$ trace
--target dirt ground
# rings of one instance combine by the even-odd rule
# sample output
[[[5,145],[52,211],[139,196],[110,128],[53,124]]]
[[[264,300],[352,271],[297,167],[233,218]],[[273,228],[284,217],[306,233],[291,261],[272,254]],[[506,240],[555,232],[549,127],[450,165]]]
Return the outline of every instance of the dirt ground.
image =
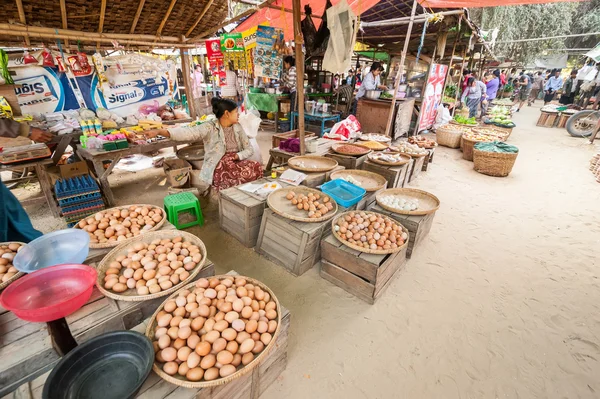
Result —
[[[509,178],[495,178],[475,173],[472,163],[462,159],[460,150],[438,148],[433,165],[412,186],[434,192],[442,202],[430,234],[376,304],[370,306],[319,277],[319,265],[301,277],[294,277],[245,247],[218,228],[218,210],[214,207],[205,208],[206,226],[189,229],[203,239],[219,273],[231,270],[259,279],[271,287],[292,315],[287,368],[261,398],[528,398],[600,398],[600,291],[597,250],[600,238],[599,186],[588,169],[588,162],[597,149],[561,130],[535,127],[540,105],[515,114],[516,129],[508,142],[519,147],[520,154]],[[142,201],[161,205],[167,188],[155,185],[163,177],[160,169],[135,173],[120,173],[110,178],[119,204]],[[46,232],[65,226],[48,215],[45,206],[29,208],[35,226]],[[271,135],[262,132],[259,139],[266,160]]]

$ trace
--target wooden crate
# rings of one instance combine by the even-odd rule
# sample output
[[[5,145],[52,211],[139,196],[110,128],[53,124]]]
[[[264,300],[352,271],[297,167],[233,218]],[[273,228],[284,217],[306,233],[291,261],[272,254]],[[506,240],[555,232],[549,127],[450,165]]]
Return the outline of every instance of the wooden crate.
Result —
[[[435,147],[431,149],[427,149],[428,153],[423,164],[422,171],[427,171],[430,163],[432,164],[435,151]]]
[[[331,231],[331,220],[315,223],[298,222],[282,217],[267,208],[264,212],[256,247],[257,252],[273,262],[282,266],[295,276],[299,276],[311,269],[315,263],[320,260],[320,240],[324,234]]]
[[[344,167],[347,169],[360,169],[363,163],[368,159],[368,155],[358,156],[351,156],[338,154],[334,152],[332,152],[325,154],[325,158],[326,157],[334,159],[339,163],[337,164]]]
[[[396,273],[403,268],[406,262],[406,247],[397,253],[386,255],[367,254],[350,248],[343,244],[330,234],[321,241],[321,267],[320,276],[348,292],[373,305],[387,287]]]
[[[550,113],[547,118],[544,124],[544,127],[554,127],[558,119],[559,114],[557,113]]]
[[[292,130],[290,131],[285,133],[275,134],[272,136],[272,148],[278,148],[280,143],[281,142],[286,140],[290,138],[298,138],[299,136],[299,131],[297,130]],[[305,139],[311,137],[313,137],[317,134],[306,131],[305,132]]]
[[[403,215],[387,211],[376,204],[368,210],[386,215],[397,221],[405,227],[406,227],[409,232],[409,242],[407,252],[407,258],[411,258],[412,254],[415,249],[423,240],[427,236],[431,229],[435,213],[422,216],[413,216]]]
[[[237,186],[232,188],[221,190],[219,194],[219,219],[221,229],[233,236],[245,246],[251,248],[255,246],[259,231],[263,212],[266,206],[266,199],[261,199],[241,190]],[[255,183],[268,183],[272,181],[268,179],[260,179]]]
[[[346,169],[342,166],[339,165],[332,170],[327,172],[319,172],[315,173],[303,172],[302,173],[306,174],[306,178],[299,184],[311,188],[316,188],[326,182],[330,180],[330,175],[334,172]],[[287,167],[277,170],[278,177],[286,171]]]
[[[559,113],[558,121],[556,127],[561,128],[565,128],[568,120],[572,114]]]
[[[377,164],[368,160],[363,163],[362,168],[364,170],[373,172],[381,175],[385,177],[388,182],[387,188],[396,188],[403,187],[407,181],[407,179],[410,175],[409,171],[411,170],[412,166],[412,161],[404,165],[398,166],[386,166]]]
[[[416,180],[422,171],[426,160],[426,156],[422,156],[417,158],[413,158],[413,162],[412,167],[410,171],[408,182],[412,182],[412,181]]]
[[[61,359],[52,346],[45,323],[32,323],[19,319],[12,313],[0,307],[0,380],[0,398],[51,369]],[[66,318],[70,329],[77,342],[81,343],[106,332],[130,329],[142,322],[153,314],[166,297],[162,297],[151,300],[139,302],[128,302],[115,300],[103,296],[95,286],[91,297],[85,306]],[[196,278],[215,276],[213,263],[208,258],[204,266]]]
[[[363,198],[356,204],[356,210],[364,210],[368,209],[376,203],[376,195],[385,189],[387,186],[375,192],[367,192]]]

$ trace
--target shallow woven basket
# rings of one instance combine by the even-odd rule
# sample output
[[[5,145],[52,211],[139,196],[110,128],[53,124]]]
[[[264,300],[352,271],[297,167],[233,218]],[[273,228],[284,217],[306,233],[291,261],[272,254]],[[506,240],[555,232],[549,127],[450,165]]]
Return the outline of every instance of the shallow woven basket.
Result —
[[[320,156],[298,156],[288,159],[288,166],[293,169],[304,172],[313,173],[320,173],[327,172],[334,169],[338,166],[338,162],[332,158],[328,158]],[[306,166],[306,163],[311,164],[316,167],[310,167]],[[307,162],[302,166],[298,165],[302,162]]]
[[[337,212],[338,206],[335,200],[329,196],[318,190],[302,186],[297,186],[295,187],[288,187],[279,189],[271,193],[267,198],[267,204],[273,212],[285,218],[290,219],[295,221],[312,223],[325,221],[333,217]],[[297,194],[301,194],[308,195],[308,193],[318,194],[322,197],[328,197],[333,205],[333,210],[328,212],[323,216],[319,218],[309,218],[305,210],[300,210],[286,198],[287,194],[292,191]]]
[[[461,139],[463,132],[457,132],[441,127],[436,130],[436,140],[439,145],[444,146],[451,148],[459,148]]]
[[[381,214],[376,212],[364,211],[348,211],[336,216],[332,222],[332,233],[335,238],[342,243],[350,248],[354,249],[361,252],[372,254],[376,254],[380,255],[389,254],[395,253],[400,251],[407,246],[410,238],[410,233],[401,223],[386,215]],[[369,215],[375,215],[390,219],[394,223],[401,227],[402,231],[406,233],[408,237],[403,245],[399,247],[386,250],[378,250],[368,249],[351,243],[341,238],[340,233],[335,230],[335,226],[340,218],[344,217],[351,212],[359,213],[363,212]]]
[[[236,372],[229,376],[211,381],[206,381],[192,382],[177,374],[173,376],[165,373],[155,361],[153,364],[153,371],[163,379],[173,384],[187,388],[204,388],[218,386],[228,383],[244,375],[259,365],[261,362],[276,345],[276,340],[280,332],[281,324],[281,308],[280,303],[271,289],[259,281],[245,276],[218,275],[207,279],[217,278],[222,279],[228,277],[233,277],[234,279],[243,278],[249,283],[253,284],[268,292],[277,305],[277,327],[269,344],[246,366],[242,366]],[[195,287],[195,281],[182,287],[176,292],[169,296],[157,309],[151,318],[146,331],[146,336],[152,341],[154,341],[154,335],[157,325],[156,318],[159,312],[162,311],[164,306],[167,301],[176,297],[179,293],[179,291]]]
[[[483,134],[500,136],[498,141],[506,141],[510,135],[510,133],[508,133],[504,130],[495,126],[490,126],[482,127],[471,129],[474,131],[472,132]]]
[[[207,251],[203,242],[196,236],[190,233],[176,230],[168,230],[164,231],[146,233],[136,237],[116,247],[106,255],[97,267],[97,277],[96,286],[103,295],[118,300],[129,302],[135,302],[149,300],[161,297],[169,294],[180,289],[184,285],[193,280],[203,268],[207,258]],[[156,239],[171,239],[179,236],[183,237],[184,242],[191,242],[199,247],[202,258],[196,267],[189,272],[190,274],[187,279],[168,289],[154,294],[144,295],[138,295],[136,289],[129,289],[122,293],[116,293],[111,290],[105,289],[103,285],[106,272],[111,262],[115,261],[118,256],[127,254],[130,247],[139,242],[149,243]]]
[[[4,282],[0,282],[0,291],[1,291],[13,282],[24,275],[26,274],[22,272],[18,272],[10,279]],[[25,243],[21,242],[15,242],[9,241],[11,242],[4,242],[0,243],[0,245],[7,245],[15,243],[17,244],[21,244],[22,246],[26,245]]]
[[[115,210],[130,209],[128,208],[132,206],[139,207],[148,207],[155,208],[161,210],[163,216],[161,220],[157,223],[150,229],[140,232],[140,236],[133,237],[119,242],[111,243],[94,243],[90,242],[89,248],[94,249],[100,249],[117,247],[119,245],[130,242],[137,237],[138,237],[149,232],[155,231],[161,228],[164,224],[166,220],[166,213],[163,209],[158,206],[149,204],[131,204],[129,205],[115,207],[100,211],[98,212],[105,212]],[[95,213],[82,219],[83,220],[94,217]],[[80,221],[72,227],[79,229],[79,224]]]
[[[500,153],[484,151],[473,149],[473,154],[474,168],[477,172],[491,176],[500,177],[505,177],[509,175],[515,163],[518,153]]]
[[[430,214],[436,212],[440,206],[440,200],[434,195],[426,191],[417,189],[407,188],[392,188],[381,191],[376,196],[377,204],[384,209],[394,213],[408,215],[417,215],[421,216]],[[383,203],[382,198],[388,195],[390,195],[407,198],[417,199],[420,203],[419,209],[412,211],[406,211],[391,207]]]

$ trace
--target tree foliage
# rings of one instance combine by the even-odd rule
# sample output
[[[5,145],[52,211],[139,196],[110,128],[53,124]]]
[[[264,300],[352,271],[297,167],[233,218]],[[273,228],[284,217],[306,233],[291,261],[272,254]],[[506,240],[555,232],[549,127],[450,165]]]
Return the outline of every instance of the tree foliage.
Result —
[[[556,49],[575,48],[591,48],[600,40],[599,36],[565,39],[555,39],[539,41],[509,42],[514,40],[600,31],[600,0],[593,0],[588,2],[576,2],[539,4],[473,9],[469,10],[472,19],[484,30],[499,29],[497,41],[504,42],[496,44],[494,51],[498,56],[512,59],[520,62],[527,63],[539,56],[549,52],[556,53]]]

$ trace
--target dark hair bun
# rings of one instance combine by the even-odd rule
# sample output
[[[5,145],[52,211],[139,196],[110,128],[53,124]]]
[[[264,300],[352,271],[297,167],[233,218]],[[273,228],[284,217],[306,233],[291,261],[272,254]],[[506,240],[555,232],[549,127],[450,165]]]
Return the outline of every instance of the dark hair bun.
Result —
[[[213,112],[217,118],[221,118],[224,115],[225,111],[231,112],[237,108],[237,104],[231,100],[215,97],[211,98],[211,103]]]

